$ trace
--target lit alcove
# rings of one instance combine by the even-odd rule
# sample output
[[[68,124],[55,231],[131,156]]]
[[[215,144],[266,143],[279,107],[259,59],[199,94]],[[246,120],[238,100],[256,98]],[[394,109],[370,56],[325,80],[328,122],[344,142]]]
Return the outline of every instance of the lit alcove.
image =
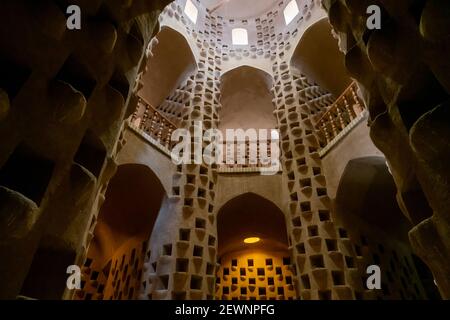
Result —
[[[295,299],[297,295],[294,277],[292,270],[284,214],[274,203],[254,193],[246,193],[235,198],[226,203],[218,212],[218,255],[220,263],[217,274],[216,298],[222,300],[282,300]]]
[[[137,299],[140,288],[144,262],[147,257],[148,244],[154,225],[163,202],[167,196],[160,181],[152,170],[144,165],[134,164],[119,165],[118,171],[111,181],[106,194],[106,200],[100,211],[97,223],[84,266],[82,268],[82,288],[75,293],[74,300],[130,300]]]

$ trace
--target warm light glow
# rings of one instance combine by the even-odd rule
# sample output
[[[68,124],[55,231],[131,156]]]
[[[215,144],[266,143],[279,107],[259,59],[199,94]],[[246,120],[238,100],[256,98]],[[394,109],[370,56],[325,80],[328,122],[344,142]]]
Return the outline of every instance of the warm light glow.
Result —
[[[284,11],[284,15],[286,23],[286,25],[289,25],[299,13],[300,12],[298,6],[297,2],[296,0],[292,0],[286,7]]]
[[[240,28],[236,28],[232,30],[232,39],[233,45],[248,45],[248,34],[246,29]]]
[[[261,239],[257,237],[248,237],[250,238],[246,238],[244,241],[244,243],[249,244],[251,244],[258,243]]]
[[[193,4],[191,0],[187,0],[184,12],[185,12],[186,16],[195,24],[196,24],[198,16],[198,11],[197,7]]]

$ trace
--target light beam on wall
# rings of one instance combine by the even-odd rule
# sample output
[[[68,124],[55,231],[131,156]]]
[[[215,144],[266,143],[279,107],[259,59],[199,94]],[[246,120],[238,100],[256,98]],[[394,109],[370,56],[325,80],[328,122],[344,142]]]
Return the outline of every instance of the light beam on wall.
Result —
[[[286,25],[289,25],[299,13],[300,12],[298,6],[297,1],[295,0],[291,0],[284,10],[284,14]]]
[[[246,29],[240,28],[236,28],[232,30],[232,39],[233,45],[248,45],[248,34]]]
[[[191,0],[187,0],[184,11],[187,17],[195,24],[196,24],[198,16],[198,11],[197,7],[193,4]]]

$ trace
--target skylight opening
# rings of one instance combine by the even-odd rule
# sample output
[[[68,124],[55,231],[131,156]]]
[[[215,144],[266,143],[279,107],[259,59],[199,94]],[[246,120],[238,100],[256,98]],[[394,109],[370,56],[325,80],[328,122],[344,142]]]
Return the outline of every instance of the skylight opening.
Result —
[[[289,25],[295,18],[300,12],[298,6],[297,1],[295,0],[291,0],[284,10],[284,14],[286,25]]]
[[[187,0],[184,12],[185,12],[186,16],[195,24],[196,24],[198,16],[198,11],[197,7],[193,4],[191,0]]]
[[[248,45],[248,34],[246,29],[240,28],[236,28],[232,30],[232,39],[233,45]]]

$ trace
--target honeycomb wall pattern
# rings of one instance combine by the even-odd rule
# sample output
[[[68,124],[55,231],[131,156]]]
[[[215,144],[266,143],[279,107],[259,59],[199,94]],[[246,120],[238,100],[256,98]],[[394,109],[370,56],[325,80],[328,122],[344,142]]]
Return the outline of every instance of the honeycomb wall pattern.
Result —
[[[341,47],[345,54],[346,64],[351,75],[359,82],[370,112],[371,136],[377,147],[386,155],[398,189],[397,199],[403,212],[415,226],[410,232],[410,239],[415,251],[429,266],[437,282],[443,298],[450,298],[450,244],[448,235],[450,231],[450,217],[448,213],[449,195],[449,133],[448,129],[449,117],[449,110],[448,106],[450,87],[448,54],[450,46],[448,35],[450,4],[444,0],[404,1],[358,1],[324,0],[323,4],[330,16],[330,20],[341,43]],[[373,31],[367,30],[365,24],[365,10],[369,4],[379,5],[382,12],[382,29]]]

